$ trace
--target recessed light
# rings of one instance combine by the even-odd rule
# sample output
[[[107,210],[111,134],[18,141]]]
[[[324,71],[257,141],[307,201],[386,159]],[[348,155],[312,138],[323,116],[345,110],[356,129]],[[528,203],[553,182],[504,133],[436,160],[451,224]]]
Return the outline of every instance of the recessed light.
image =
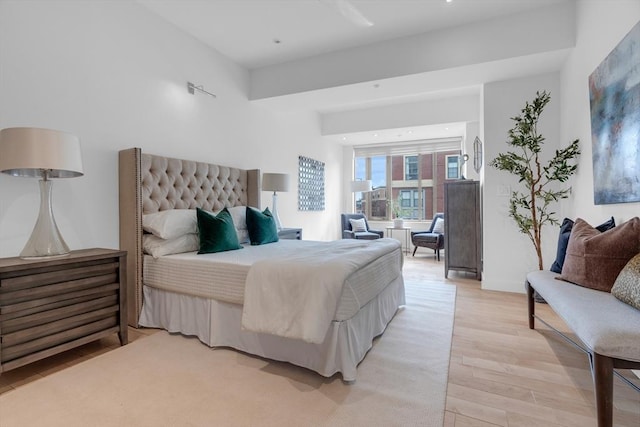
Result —
[[[347,139],[346,135],[345,137],[344,135],[342,138],[343,141],[346,141]]]
[[[376,133],[373,134],[374,137],[378,137],[378,134]]]

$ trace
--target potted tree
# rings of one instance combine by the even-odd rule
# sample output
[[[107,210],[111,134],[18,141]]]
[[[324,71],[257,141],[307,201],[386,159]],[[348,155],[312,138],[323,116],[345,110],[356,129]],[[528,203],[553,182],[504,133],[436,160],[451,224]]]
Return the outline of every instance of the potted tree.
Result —
[[[520,232],[527,235],[533,244],[538,258],[538,268],[543,270],[543,262],[541,232],[544,224],[559,224],[550,206],[559,200],[568,198],[570,188],[558,188],[557,183],[565,183],[577,168],[575,161],[580,154],[579,139],[574,140],[568,147],[557,150],[551,159],[545,163],[540,159],[545,139],[537,130],[538,120],[544,108],[550,100],[550,95],[545,91],[536,93],[536,97],[531,103],[527,102],[519,115],[512,118],[516,123],[508,133],[509,139],[505,142],[515,150],[500,154],[488,165],[517,176],[523,187],[522,191],[513,191],[509,201],[509,214],[514,220]]]

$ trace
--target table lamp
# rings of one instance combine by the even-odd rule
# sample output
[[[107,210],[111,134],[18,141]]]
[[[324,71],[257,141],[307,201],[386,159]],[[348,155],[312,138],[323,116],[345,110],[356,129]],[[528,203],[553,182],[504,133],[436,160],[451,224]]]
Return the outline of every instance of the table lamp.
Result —
[[[1,129],[0,134],[0,172],[14,176],[23,177],[40,178],[39,184],[40,190],[40,209],[38,217],[30,238],[20,254],[22,258],[54,257],[67,255],[70,251],[59,231],[53,215],[51,199],[52,189],[52,178],[68,178],[82,176],[83,170],[79,138],[71,134],[55,130],[36,128],[17,127]]]
[[[280,231],[282,227],[277,210],[277,191],[289,191],[289,174],[273,173],[264,173],[262,177],[262,191],[273,191],[272,206],[272,213],[277,229]]]
[[[355,181],[351,181],[351,191],[355,193],[356,192],[368,192],[372,191],[372,181],[370,180],[353,180]]]
[[[352,180],[351,183],[351,193],[363,193],[372,191],[372,180]],[[354,207],[354,213],[358,213],[358,201],[357,198]],[[364,214],[364,211],[360,212]],[[364,197],[364,193],[362,196]]]

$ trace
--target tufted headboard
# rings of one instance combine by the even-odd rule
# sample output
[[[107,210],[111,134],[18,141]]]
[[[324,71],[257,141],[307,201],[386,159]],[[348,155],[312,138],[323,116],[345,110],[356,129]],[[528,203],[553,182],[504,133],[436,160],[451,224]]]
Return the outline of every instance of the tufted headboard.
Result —
[[[142,231],[142,215],[170,209],[194,209],[198,207],[215,212],[225,207],[240,206],[244,205],[260,207],[260,170],[246,170],[142,153],[140,147],[119,151],[119,219],[120,249],[128,251],[127,264],[127,301],[129,324],[137,328],[142,304],[143,268]]]

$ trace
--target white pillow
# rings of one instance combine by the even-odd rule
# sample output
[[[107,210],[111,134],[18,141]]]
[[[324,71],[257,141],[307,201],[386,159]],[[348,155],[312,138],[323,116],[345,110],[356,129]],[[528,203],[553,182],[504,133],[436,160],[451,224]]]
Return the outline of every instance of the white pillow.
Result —
[[[246,206],[235,206],[228,209],[232,217],[239,243],[241,244],[250,242],[249,237],[248,230],[246,222]]]
[[[444,219],[443,219],[439,217],[435,219],[435,224],[432,231],[434,233],[444,234]]]
[[[363,218],[359,218],[361,219],[349,219],[351,226],[353,232],[364,232],[368,231],[366,225],[365,219]]]
[[[143,230],[163,239],[172,239],[190,233],[197,233],[197,221],[195,209],[172,209],[149,214],[143,215]]]
[[[160,256],[186,252],[197,251],[199,248],[199,241],[198,234],[194,233],[187,233],[172,239],[163,239],[151,234],[143,234],[143,246],[144,252],[156,258],[160,257]]]

